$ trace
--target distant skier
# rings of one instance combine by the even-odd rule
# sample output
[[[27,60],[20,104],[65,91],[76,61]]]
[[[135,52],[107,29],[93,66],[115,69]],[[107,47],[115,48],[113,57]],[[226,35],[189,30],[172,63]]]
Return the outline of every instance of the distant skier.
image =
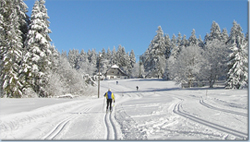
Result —
[[[116,81],[116,85],[118,85],[118,81]]]
[[[104,98],[105,96],[107,100],[107,104],[106,111],[108,111],[108,106],[110,106],[109,109],[110,107],[110,111],[112,111],[112,100],[113,100],[115,104],[115,97],[113,93],[112,94],[111,89],[108,89],[108,93],[107,91],[104,95]]]
[[[137,85],[136,88],[138,92],[139,87]]]

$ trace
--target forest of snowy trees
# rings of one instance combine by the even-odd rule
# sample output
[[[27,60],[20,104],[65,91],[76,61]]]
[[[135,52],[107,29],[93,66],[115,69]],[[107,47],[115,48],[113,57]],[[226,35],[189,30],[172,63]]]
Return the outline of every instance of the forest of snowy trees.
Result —
[[[226,28],[221,31],[217,22],[213,21],[209,35],[207,33],[203,42],[200,36],[198,40],[195,35],[195,30],[193,29],[190,37],[187,39],[186,35],[181,36],[180,32],[177,38],[174,34],[170,40],[169,35],[164,35],[162,28],[159,26],[155,36],[148,48],[140,58],[145,73],[145,77],[153,77],[164,78],[168,80],[173,80],[178,83],[185,84],[189,87],[198,86],[202,86],[206,82],[208,82],[211,89],[217,80],[225,81],[225,88],[232,89],[239,89],[248,87],[248,33],[244,36],[242,29],[236,21],[233,21],[233,26],[228,36]]]
[[[116,48],[99,51],[93,49],[86,52],[82,49],[80,52],[75,49],[67,51],[58,52],[51,43],[52,39],[50,39],[49,18],[45,4],[45,0],[37,0],[34,5],[32,11],[31,16],[27,16],[27,5],[21,0],[0,0],[0,93],[1,97],[19,98],[26,97],[49,97],[68,93],[78,95],[85,95],[90,87],[88,80],[95,80],[100,65],[100,71],[103,75],[112,65],[116,64],[126,73],[132,78],[140,77],[151,78],[163,78],[167,80],[173,80],[179,83],[186,84],[190,87],[200,85],[205,82],[208,82],[211,88],[217,80],[225,81],[225,88],[232,89],[240,89],[248,86],[248,34],[244,35],[240,26],[235,20],[229,36],[226,29],[221,30],[217,23],[213,22],[209,34],[206,35],[204,41],[199,36],[198,40],[195,35],[195,30],[192,31],[191,36],[187,39],[186,35],[179,33],[177,37],[173,35],[171,40],[169,35],[165,35],[160,25],[156,34],[148,48],[143,55],[140,56],[140,61],[136,63],[136,59],[134,51],[126,52],[124,47],[120,45]]]

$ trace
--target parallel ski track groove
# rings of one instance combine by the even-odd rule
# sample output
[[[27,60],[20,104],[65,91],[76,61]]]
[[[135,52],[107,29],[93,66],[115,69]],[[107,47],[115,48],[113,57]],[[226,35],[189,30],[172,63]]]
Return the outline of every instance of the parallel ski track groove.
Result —
[[[64,128],[69,121],[70,121],[72,117],[72,116],[65,119],[58,124],[54,128],[48,135],[46,135],[44,139],[46,140],[49,139],[53,140]]]
[[[107,114],[105,114],[104,120],[105,118],[105,123],[107,130],[107,140],[109,140],[109,134],[110,136],[109,128],[107,120]]]
[[[113,121],[111,117],[111,112],[110,114],[106,113],[105,116],[104,120],[105,118],[105,123],[107,130],[107,140],[110,140],[110,136],[112,138],[113,137],[115,141],[116,139],[117,141],[117,131]],[[111,133],[113,133],[113,136],[112,135]],[[110,122],[110,126],[109,124]]]
[[[111,112],[110,115],[110,120],[114,133],[114,140],[117,140],[117,131],[112,118],[111,116]]]
[[[70,115],[70,116],[65,119],[64,119],[57,124],[52,130],[53,131],[50,131],[46,136],[45,135],[43,139],[46,140],[53,140],[57,135],[61,133],[64,128],[68,123],[68,122],[74,118],[76,116],[74,115]],[[87,107],[89,108],[83,108],[83,113],[89,112],[88,111],[92,108]],[[82,105],[80,105],[76,110],[80,109],[81,107],[82,109]],[[82,114],[81,112],[78,114]]]
[[[211,109],[217,110],[228,113],[239,115],[246,117],[249,116],[247,114],[240,112],[233,111],[219,108],[213,106],[207,103],[206,103],[202,100],[200,100],[200,104],[207,107]]]
[[[238,137],[245,139],[248,139],[248,134],[229,128],[213,123],[196,117],[188,114],[184,112],[180,111],[180,107],[182,107],[181,103],[177,103],[179,104],[176,104],[174,109],[173,112],[186,118],[190,118],[188,119],[195,121],[193,122],[199,123],[212,128],[226,133],[231,134]]]

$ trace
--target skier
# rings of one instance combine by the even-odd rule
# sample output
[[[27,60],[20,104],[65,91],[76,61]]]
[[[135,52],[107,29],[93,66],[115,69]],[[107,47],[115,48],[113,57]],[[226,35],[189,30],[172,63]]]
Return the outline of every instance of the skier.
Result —
[[[108,106],[110,106],[110,111],[112,111],[112,100],[113,100],[115,104],[115,99],[114,95],[111,91],[111,89],[108,89],[108,93],[107,91],[104,95],[104,98],[106,95],[107,103],[106,113],[108,110]]]
[[[137,85],[136,88],[138,92],[139,87]]]

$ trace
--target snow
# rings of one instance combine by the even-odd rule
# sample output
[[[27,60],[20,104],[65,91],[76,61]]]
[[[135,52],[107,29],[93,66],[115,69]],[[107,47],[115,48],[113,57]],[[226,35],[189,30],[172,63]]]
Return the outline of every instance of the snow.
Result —
[[[118,67],[120,66],[114,65],[110,68],[120,68]]]
[[[205,88],[198,88],[182,89],[173,82],[154,79],[130,79],[126,80],[119,80],[119,84],[116,86],[116,80],[101,81],[100,98],[97,98],[97,94],[92,94],[92,96],[80,97],[71,99],[67,98],[28,98],[20,99],[0,98],[1,107],[0,118],[0,132],[2,140],[239,140],[248,139],[248,90],[234,90],[222,89],[216,85],[214,89]],[[103,95],[108,89],[110,87],[116,97],[116,101],[114,104],[114,109],[112,113],[105,113],[105,99]],[[136,90],[136,86],[139,86],[139,91]],[[66,94],[68,97],[72,94]]]

